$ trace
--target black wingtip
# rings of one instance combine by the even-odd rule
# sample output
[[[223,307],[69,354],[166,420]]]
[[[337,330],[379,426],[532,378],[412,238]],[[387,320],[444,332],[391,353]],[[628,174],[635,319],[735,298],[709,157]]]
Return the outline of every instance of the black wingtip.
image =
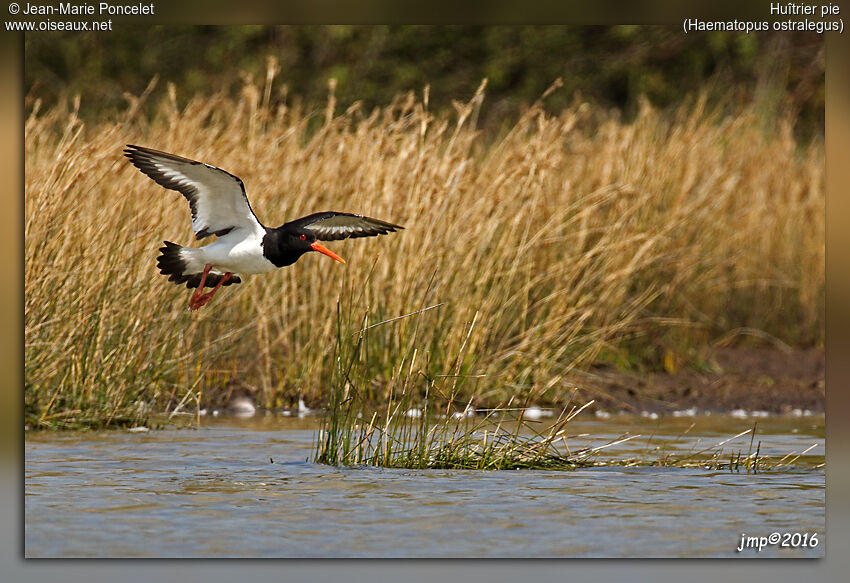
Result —
[[[177,156],[149,148],[132,144],[127,144],[123,150],[123,154],[132,161],[141,159],[150,158],[156,155],[159,155],[172,158],[179,158]],[[186,161],[190,162],[192,161],[188,160]]]
[[[139,157],[144,151],[142,147],[130,144],[127,144],[123,151],[123,155],[135,164],[136,161]]]
[[[381,221],[385,224],[381,225],[387,230],[378,234],[385,235],[393,232],[397,232],[399,230],[404,230],[406,227],[399,225],[385,222]]]

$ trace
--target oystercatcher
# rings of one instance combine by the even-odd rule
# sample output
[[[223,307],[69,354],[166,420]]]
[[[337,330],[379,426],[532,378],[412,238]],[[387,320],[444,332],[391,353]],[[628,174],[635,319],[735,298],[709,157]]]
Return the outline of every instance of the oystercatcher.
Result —
[[[241,283],[240,274],[262,273],[293,264],[306,252],[317,251],[343,263],[343,259],[317,242],[382,235],[404,228],[398,225],[359,215],[333,211],[319,212],[288,222],[277,228],[268,228],[260,223],[251,208],[241,179],[217,167],[164,152],[129,144],[124,151],[125,156],[142,172],[163,187],[180,192],[189,202],[195,235],[198,240],[214,235],[218,237],[215,242],[199,248],[192,248],[165,241],[158,259],[159,271],[177,285],[185,283],[187,288],[196,288],[188,304],[193,312],[208,303],[220,287]],[[212,291],[203,294],[204,287],[212,287]]]

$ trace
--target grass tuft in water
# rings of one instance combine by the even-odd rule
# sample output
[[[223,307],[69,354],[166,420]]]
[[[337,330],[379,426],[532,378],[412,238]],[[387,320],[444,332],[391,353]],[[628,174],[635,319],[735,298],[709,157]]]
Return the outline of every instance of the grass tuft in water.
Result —
[[[459,374],[428,374],[429,363],[421,350],[413,348],[416,338],[415,329],[408,353],[401,358],[402,364],[394,371],[391,381],[394,387],[383,411],[369,411],[372,403],[363,388],[370,383],[363,355],[369,351],[369,332],[375,328],[399,320],[392,318],[371,326],[361,326],[353,341],[343,334],[343,311],[338,305],[337,314],[336,377],[328,396],[328,410],[314,444],[314,462],[337,466],[368,466],[403,469],[524,470],[570,470],[579,468],[612,466],[629,467],[645,466],[679,468],[695,468],[751,473],[788,468],[812,450],[813,446],[799,454],[791,453],[777,460],[760,455],[761,441],[754,445],[757,426],[704,448],[682,453],[650,450],[652,436],[648,438],[644,456],[619,458],[603,458],[600,452],[643,436],[626,434],[601,445],[571,449],[567,439],[579,437],[568,432],[568,424],[595,401],[569,406],[553,422],[542,425],[536,420],[526,419],[526,407],[517,405],[512,397],[504,406],[486,410],[483,416],[475,414],[471,399],[465,403],[457,399]],[[749,452],[725,452],[723,446],[749,435]],[[418,381],[425,381],[424,399],[413,388]],[[465,356],[461,352],[454,361],[462,362]]]

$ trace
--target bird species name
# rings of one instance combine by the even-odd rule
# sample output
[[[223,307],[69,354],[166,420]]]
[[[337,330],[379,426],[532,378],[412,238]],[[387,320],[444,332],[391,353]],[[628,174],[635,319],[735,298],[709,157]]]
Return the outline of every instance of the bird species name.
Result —
[[[818,5],[798,3],[783,3],[775,2],[770,4],[769,13],[772,18],[791,16],[796,18],[779,19],[772,21],[750,21],[737,19],[728,21],[707,21],[697,18],[685,18],[683,22],[683,33],[712,31],[741,32],[750,33],[770,30],[787,32],[796,31],[815,32],[819,34],[832,31],[843,34],[843,18],[838,17],[840,13],[840,7],[833,3]]]
[[[840,7],[836,4],[816,5],[797,3],[786,3],[784,4],[777,2],[770,4],[770,15],[815,15],[818,10],[821,17],[840,14]]]

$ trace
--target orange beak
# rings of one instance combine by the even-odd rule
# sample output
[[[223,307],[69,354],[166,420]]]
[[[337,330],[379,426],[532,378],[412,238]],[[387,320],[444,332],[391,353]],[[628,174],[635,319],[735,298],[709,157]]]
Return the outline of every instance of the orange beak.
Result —
[[[338,262],[345,263],[343,259],[328,249],[317,242],[313,242],[310,246],[312,250],[317,251],[330,257]]]

